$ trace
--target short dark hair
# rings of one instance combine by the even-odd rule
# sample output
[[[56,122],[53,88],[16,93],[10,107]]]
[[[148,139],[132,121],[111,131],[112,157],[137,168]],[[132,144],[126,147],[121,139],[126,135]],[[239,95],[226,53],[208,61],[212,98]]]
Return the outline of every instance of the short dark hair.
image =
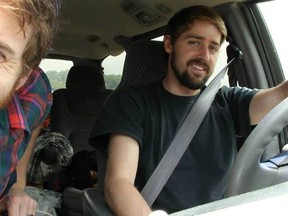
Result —
[[[211,8],[206,6],[198,5],[194,5],[196,6],[190,6],[182,9],[176,13],[172,17],[169,21],[167,25],[165,34],[171,36],[173,44],[181,34],[186,31],[190,28],[194,21],[198,20],[202,20],[207,21],[214,25],[219,31],[221,34],[221,44],[226,40],[227,34],[227,30],[224,22],[219,14]]]

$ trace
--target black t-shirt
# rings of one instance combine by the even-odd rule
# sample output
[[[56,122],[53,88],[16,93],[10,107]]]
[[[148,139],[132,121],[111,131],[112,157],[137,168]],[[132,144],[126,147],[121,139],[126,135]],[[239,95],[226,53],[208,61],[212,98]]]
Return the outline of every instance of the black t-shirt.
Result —
[[[239,129],[239,122],[246,122],[246,126],[241,123],[241,131],[250,131],[249,116],[249,105],[252,98],[257,91],[238,87],[232,88],[222,87],[218,92],[208,112],[188,148],[155,202],[152,208],[159,209],[163,209],[170,213],[220,199],[222,198],[225,191],[226,180],[234,160],[237,152],[236,143],[236,134]],[[91,135],[91,144],[95,147],[105,151],[107,144],[109,134],[123,134],[131,137],[138,141],[140,148],[140,155],[138,168],[135,185],[141,191],[172,141],[180,125],[198,96],[177,96],[170,93],[163,88],[162,82],[156,82],[143,87],[122,89],[110,97],[96,122]]]

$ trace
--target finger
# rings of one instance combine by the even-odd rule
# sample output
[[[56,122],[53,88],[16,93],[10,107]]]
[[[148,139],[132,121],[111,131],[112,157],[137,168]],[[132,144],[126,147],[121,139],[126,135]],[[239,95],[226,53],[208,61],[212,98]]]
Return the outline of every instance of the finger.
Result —
[[[13,200],[9,199],[7,199],[7,211],[9,216],[19,216],[20,209],[20,205],[17,201],[16,199],[14,203]]]
[[[37,205],[36,201],[29,196],[27,195],[28,196],[15,197],[11,197],[7,202],[7,208],[9,215],[10,216],[26,216],[29,214],[35,215],[36,211],[36,207]]]
[[[37,203],[34,199],[30,198],[29,203],[27,210],[27,216],[30,215],[28,216],[32,216],[36,214]]]
[[[22,198],[22,203],[21,201],[19,216],[24,216],[33,215],[31,216],[35,215],[36,211],[37,203],[34,199],[29,196],[26,196]]]

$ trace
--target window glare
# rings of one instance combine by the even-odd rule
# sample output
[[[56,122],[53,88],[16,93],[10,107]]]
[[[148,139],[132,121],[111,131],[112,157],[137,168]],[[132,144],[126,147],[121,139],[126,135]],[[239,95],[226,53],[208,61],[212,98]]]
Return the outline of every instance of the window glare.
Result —
[[[281,26],[281,22],[285,22],[288,18],[287,7],[288,9],[288,1],[286,0],[276,0],[272,1],[269,1],[261,3],[258,4],[259,7],[268,27],[278,54],[286,79],[288,79],[288,62],[286,58],[288,50],[288,40],[287,42],[288,29],[282,25]]]
[[[62,70],[68,70],[73,66],[73,62],[68,60],[50,59],[43,59],[40,64],[40,68],[45,72],[50,71],[55,71],[60,72]]]
[[[66,86],[66,80],[68,73],[70,69],[73,65],[73,62],[68,60],[52,59],[43,59],[40,64],[40,68],[45,72],[49,80],[51,85],[52,91],[54,91],[61,88],[65,88]]]

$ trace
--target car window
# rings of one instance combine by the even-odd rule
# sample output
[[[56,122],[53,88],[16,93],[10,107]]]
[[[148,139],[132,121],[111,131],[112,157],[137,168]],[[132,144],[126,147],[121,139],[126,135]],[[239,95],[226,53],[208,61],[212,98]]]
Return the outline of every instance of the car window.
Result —
[[[208,83],[224,68],[227,64],[227,58],[226,49],[228,45],[228,42],[225,41],[222,45],[220,49],[218,59],[215,68],[214,72],[208,81]],[[221,84],[227,86],[229,86],[229,84],[227,72],[225,76],[223,79]]]
[[[40,64],[40,68],[44,71],[49,79],[51,85],[52,91],[55,91],[56,89],[65,88],[66,86],[66,80],[69,69],[73,66],[73,62],[71,61],[66,60],[50,59],[43,59]]]
[[[273,41],[280,61],[283,69],[286,80],[288,79],[288,63],[287,59],[288,49],[288,41],[286,36],[288,35],[288,29],[284,26],[279,23],[279,22],[283,22],[288,19],[288,15],[287,11],[288,5],[288,1],[281,0],[278,0],[274,1],[270,1],[259,3],[258,5],[261,12],[271,35]]]
[[[106,86],[106,88],[111,89],[115,89],[118,85],[120,83],[123,70],[124,63],[126,54],[126,52],[123,52],[123,53],[117,56],[109,56],[103,60],[102,65],[104,73],[104,78]]]

